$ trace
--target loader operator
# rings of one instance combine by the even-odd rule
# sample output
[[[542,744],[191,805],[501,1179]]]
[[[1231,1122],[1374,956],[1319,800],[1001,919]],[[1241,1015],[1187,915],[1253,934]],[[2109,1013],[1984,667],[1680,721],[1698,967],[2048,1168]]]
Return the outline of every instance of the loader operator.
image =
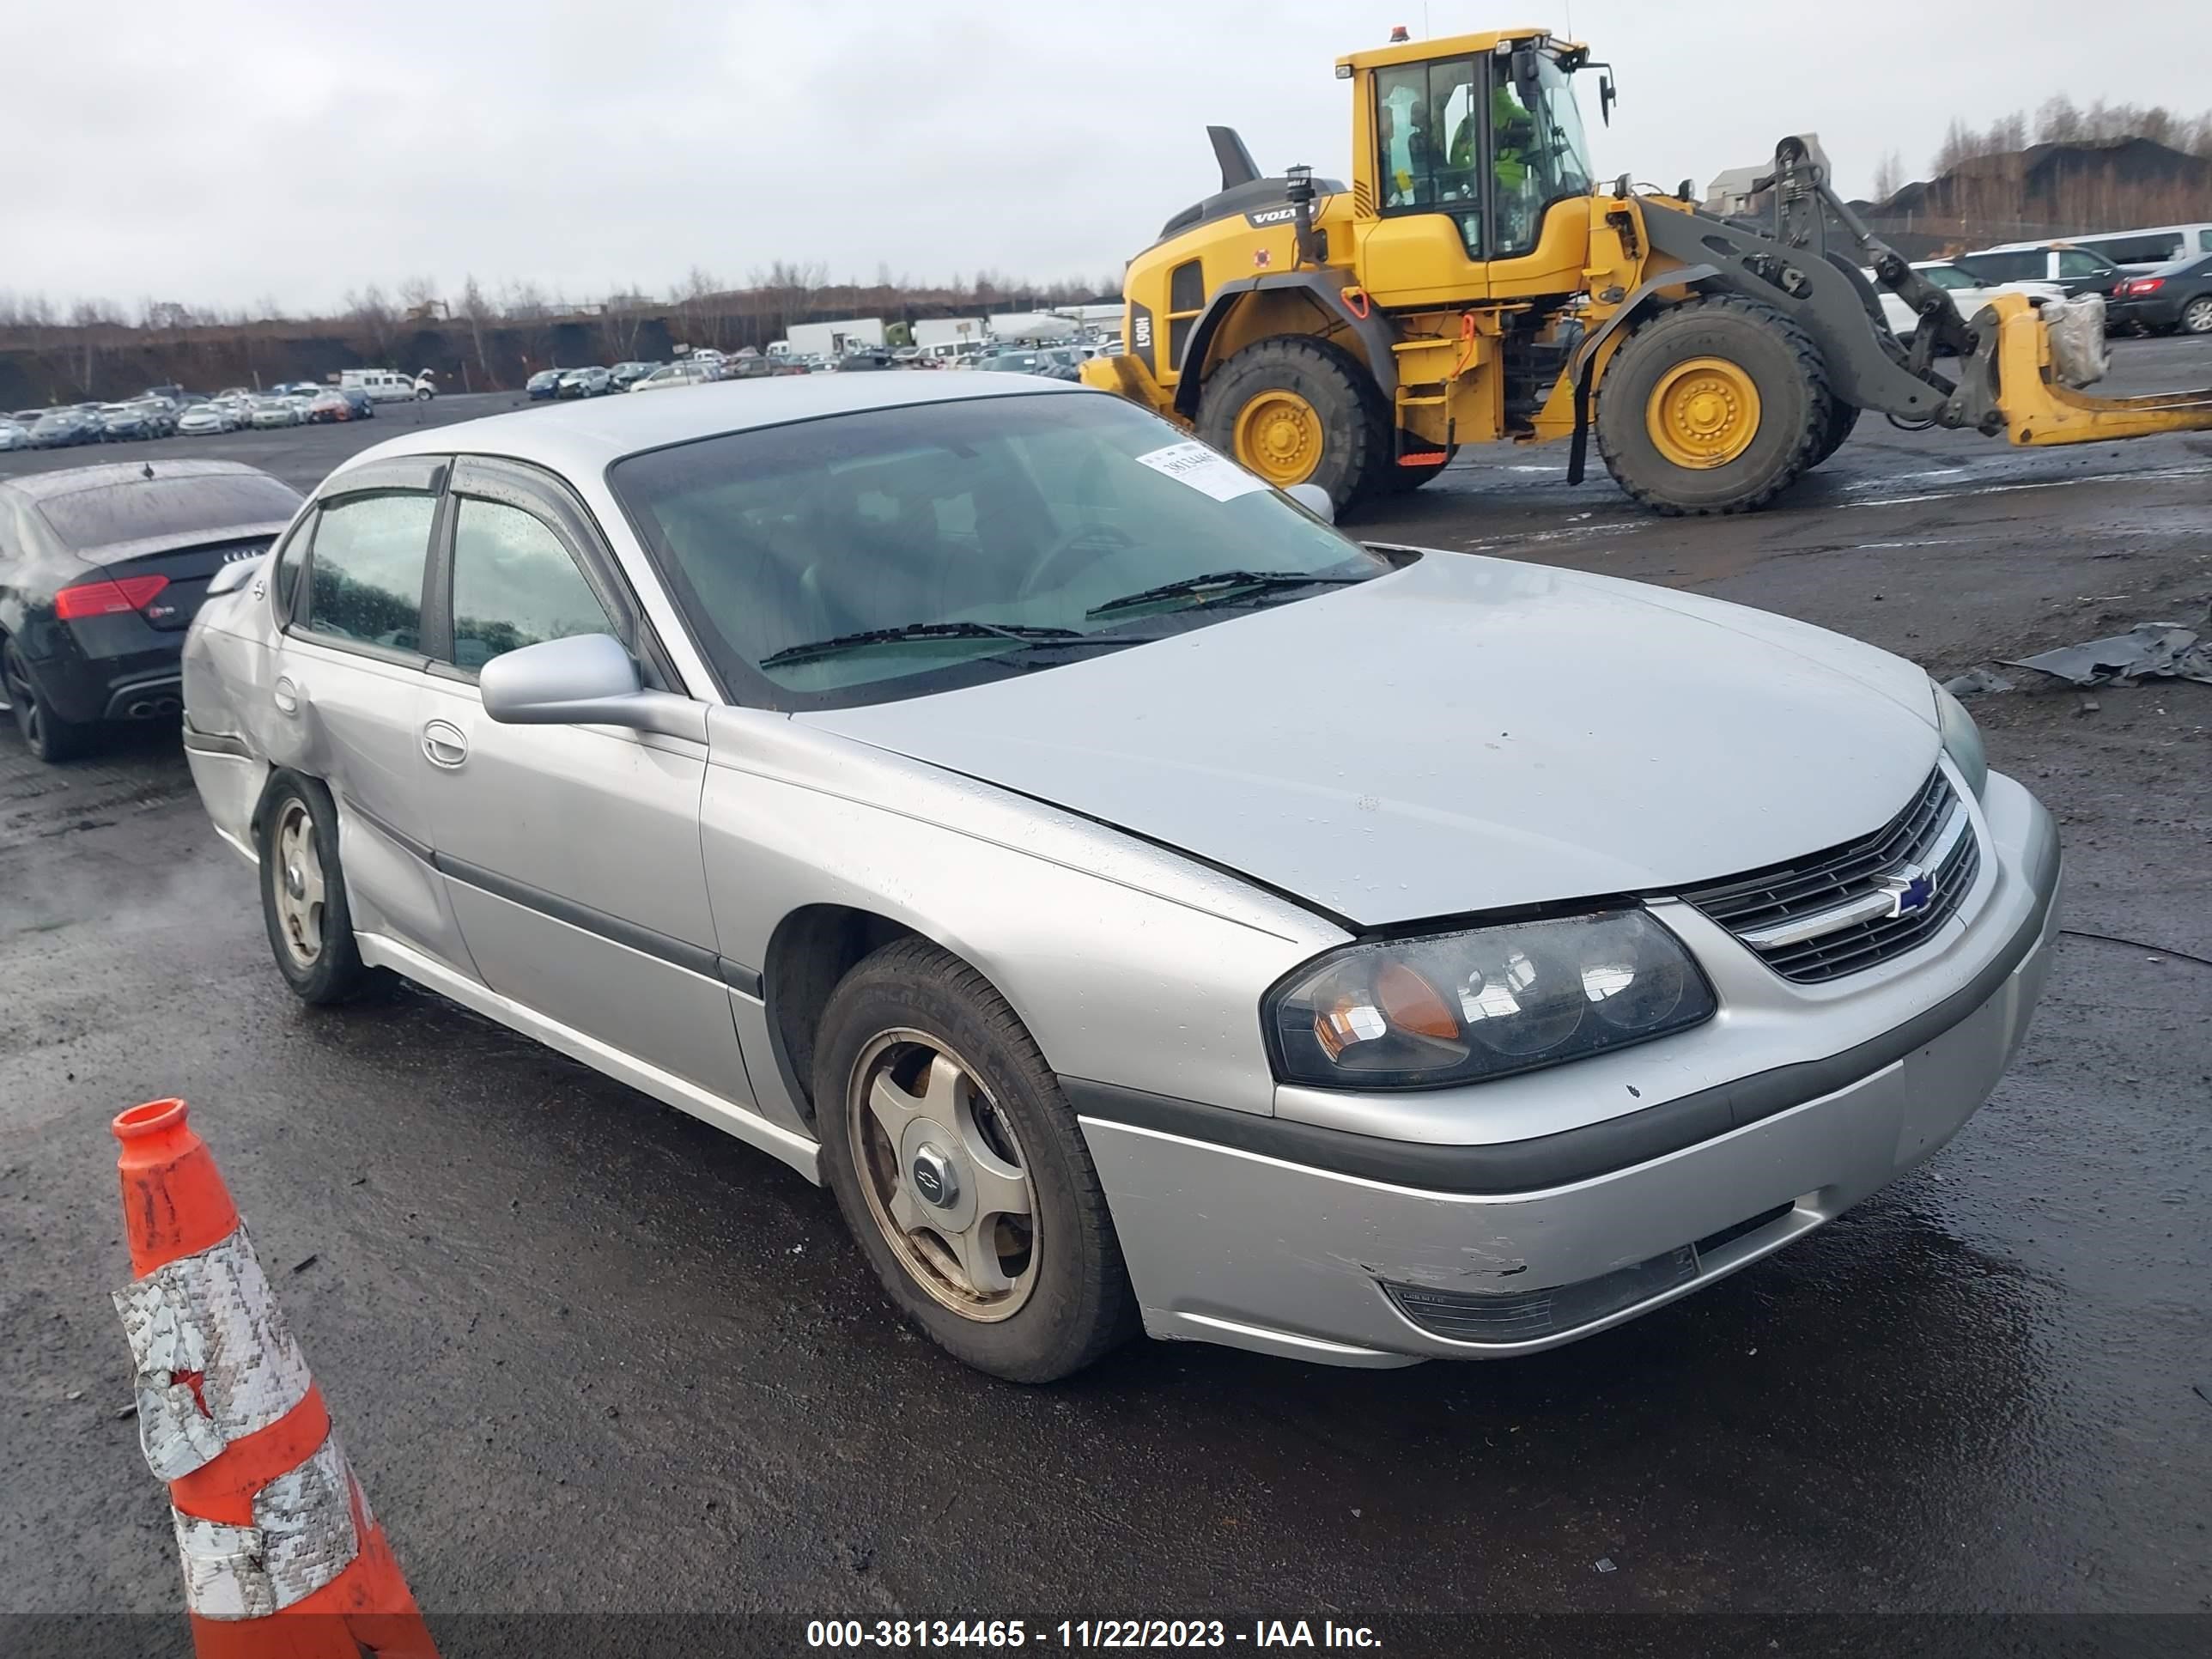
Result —
[[[1500,246],[1526,246],[1532,228],[1531,156],[1534,147],[1534,122],[1530,111],[1507,87],[1492,89],[1491,117],[1494,153],[1492,165]],[[1448,149],[1448,166],[1455,172],[1471,174],[1475,164],[1480,141],[1474,113],[1470,108],[1457,123]]]

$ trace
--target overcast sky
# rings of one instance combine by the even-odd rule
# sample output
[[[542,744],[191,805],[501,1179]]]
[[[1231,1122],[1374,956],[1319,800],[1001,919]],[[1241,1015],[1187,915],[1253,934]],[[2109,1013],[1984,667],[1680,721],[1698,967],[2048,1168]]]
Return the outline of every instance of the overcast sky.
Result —
[[[1206,123],[1237,125],[1266,171],[1301,161],[1340,177],[1349,168],[1348,93],[1331,73],[1336,54],[1385,41],[1391,23],[1437,34],[1516,21],[1575,33],[1617,67],[1622,97],[1610,129],[1597,126],[1594,87],[1583,89],[1599,171],[1670,185],[1765,158],[1784,131],[1819,131],[1846,195],[1866,192],[1881,152],[1893,146],[1918,178],[1954,113],[1978,125],[2057,93],[2198,110],[2212,101],[2212,6],[2201,0],[2130,0],[2123,36],[2100,33],[2082,0],[2014,0],[2000,6],[1845,0],[1802,7],[1620,0],[1491,6],[1397,0],[1048,3],[514,0],[325,6],[207,0],[55,4],[7,0],[9,168],[0,195],[0,290],[233,307],[270,295],[292,312],[331,308],[348,289],[428,274],[451,295],[472,271],[489,286],[522,278],[579,300],[629,288],[666,294],[695,264],[732,284],[773,259],[824,263],[836,280],[894,274],[1112,275],[1177,210],[1214,187]]]

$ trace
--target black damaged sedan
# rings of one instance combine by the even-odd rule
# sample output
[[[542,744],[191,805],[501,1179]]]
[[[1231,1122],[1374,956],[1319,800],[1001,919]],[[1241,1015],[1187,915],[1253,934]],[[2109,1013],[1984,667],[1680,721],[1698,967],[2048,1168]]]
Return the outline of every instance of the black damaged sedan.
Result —
[[[27,748],[44,761],[60,762],[90,750],[106,720],[177,717],[180,708],[180,650],[185,634],[213,574],[224,565],[264,554],[295,514],[302,498],[288,485],[253,467],[218,460],[94,465],[0,481],[0,690]]]

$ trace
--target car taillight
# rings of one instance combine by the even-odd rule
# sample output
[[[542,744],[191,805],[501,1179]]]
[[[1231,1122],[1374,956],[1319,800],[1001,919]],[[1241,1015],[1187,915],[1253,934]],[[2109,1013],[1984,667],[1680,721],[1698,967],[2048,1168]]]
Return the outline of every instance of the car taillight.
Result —
[[[2122,295],[2134,296],[2148,294],[2162,287],[2164,279],[2154,277],[2143,277],[2130,280],[2122,284],[2119,291]]]
[[[144,610],[167,586],[170,580],[164,575],[150,574],[91,580],[62,588],[54,595],[56,618],[68,620]]]

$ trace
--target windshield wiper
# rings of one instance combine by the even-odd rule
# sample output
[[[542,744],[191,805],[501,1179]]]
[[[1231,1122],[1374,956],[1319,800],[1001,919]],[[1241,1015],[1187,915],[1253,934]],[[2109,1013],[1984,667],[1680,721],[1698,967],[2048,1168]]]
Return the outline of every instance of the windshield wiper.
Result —
[[[1367,577],[1244,570],[1214,572],[1183,578],[1111,599],[1088,609],[1086,617],[1095,617],[1163,600],[1188,596],[1198,605],[1209,605],[1262,591],[1317,585],[1348,585],[1367,580]]]
[[[785,647],[762,659],[759,666],[767,668],[886,643],[933,639],[981,639],[1001,637],[1028,646],[1087,641],[1097,638],[1101,643],[1128,644],[1127,636],[1092,635],[1072,628],[1023,624],[1001,625],[973,621],[914,623],[898,627],[864,630]]]

